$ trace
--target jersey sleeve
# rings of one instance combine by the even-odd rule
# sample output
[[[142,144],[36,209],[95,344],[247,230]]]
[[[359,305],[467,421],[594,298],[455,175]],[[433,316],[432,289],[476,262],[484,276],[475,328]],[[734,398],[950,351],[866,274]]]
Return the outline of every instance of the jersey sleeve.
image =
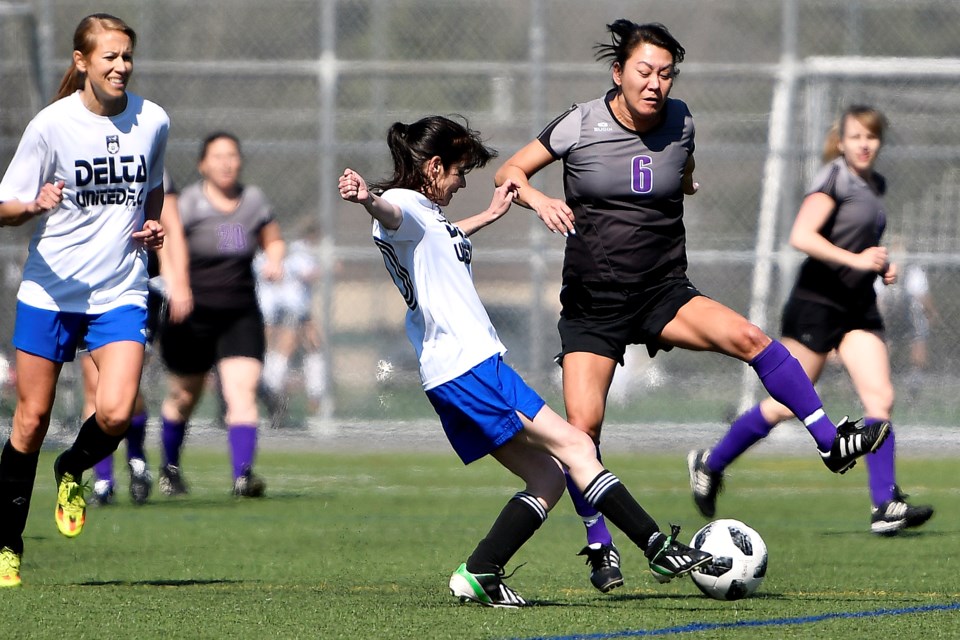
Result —
[[[29,202],[35,200],[43,184],[56,179],[53,159],[49,155],[47,142],[34,119],[26,128],[15,153],[0,184],[0,202],[14,200]]]
[[[842,194],[839,193],[840,189],[839,181],[840,171],[840,166],[833,161],[819,170],[812,181],[805,195],[809,196],[815,193],[823,193],[831,198],[838,203],[842,200]]]
[[[423,236],[426,222],[421,218],[422,209],[417,200],[416,192],[403,189],[392,189],[385,192],[381,197],[389,203],[401,209],[402,218],[400,226],[395,230],[386,229],[375,220],[374,229],[374,236],[388,238],[393,242],[418,242]]]
[[[554,158],[559,159],[567,155],[572,148],[579,142],[581,129],[582,111],[579,105],[575,105],[547,125],[537,138],[551,154]]]
[[[164,162],[169,130],[169,119],[164,115],[164,119],[157,131],[150,166],[149,185],[148,192],[165,186],[165,179]]]

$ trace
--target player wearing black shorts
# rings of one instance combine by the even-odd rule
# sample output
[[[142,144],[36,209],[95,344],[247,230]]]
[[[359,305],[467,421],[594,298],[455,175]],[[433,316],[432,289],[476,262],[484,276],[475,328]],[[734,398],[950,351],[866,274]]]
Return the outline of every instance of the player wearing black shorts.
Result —
[[[563,393],[568,420],[599,442],[609,386],[628,344],[644,343],[651,355],[674,347],[722,353],[751,364],[768,392],[800,416],[815,438],[826,465],[835,472],[847,468],[854,458],[875,448],[887,433],[885,424],[860,429],[843,422],[840,430],[825,414],[822,403],[798,361],[784,347],[738,313],[700,293],[686,278],[685,228],[683,222],[683,199],[699,189],[693,179],[695,124],[686,103],[668,97],[686,51],[662,24],[638,24],[622,19],[608,25],[611,42],[597,44],[598,58],[611,62],[613,86],[603,97],[575,105],[548,125],[537,138],[522,148],[496,172],[497,185],[513,179],[520,187],[517,202],[534,210],[547,228],[566,237],[559,329],[562,345]],[[571,484],[570,493],[587,529],[587,545],[580,554],[587,556],[593,586],[604,592],[623,584],[619,556],[603,520]],[[557,160],[563,163],[564,200],[550,197],[531,186],[530,177]]]
[[[207,373],[216,365],[222,385],[226,409],[225,416],[233,470],[233,494],[255,498],[264,494],[265,484],[252,470],[257,445],[258,411],[255,392],[261,374],[265,345],[263,317],[258,306],[252,265],[256,253],[261,247],[266,257],[264,271],[269,278],[279,278],[286,248],[269,202],[260,188],[240,183],[242,158],[239,140],[230,133],[218,132],[208,135],[202,143],[198,166],[202,179],[184,189],[180,197],[180,210],[189,252],[189,273],[194,302],[193,313],[182,323],[162,326],[159,351],[169,372],[167,397],[163,400],[161,437],[164,460],[160,471],[159,488],[166,495],[178,495],[187,491],[179,463],[188,421],[202,393]]]
[[[836,350],[852,381],[865,410],[867,426],[890,422],[894,399],[888,351],[884,339],[884,322],[878,309],[875,283],[879,276],[886,286],[897,280],[897,265],[889,263],[888,250],[879,243],[887,223],[883,199],[887,181],[873,169],[882,144],[886,124],[884,116],[874,108],[854,105],[847,109],[826,139],[824,158],[826,165],[818,172],[801,206],[791,234],[791,245],[807,254],[782,316],[782,341],[799,360],[813,382],[819,379],[830,353]],[[725,436],[709,450],[691,451],[688,464],[694,501],[704,517],[713,517],[725,467],[794,413],[770,397],[736,419]],[[897,484],[895,472],[895,439],[891,424],[889,436],[876,451],[866,456],[871,504],[871,532],[880,535],[894,535],[905,528],[919,526],[933,516],[933,507],[909,504]]]

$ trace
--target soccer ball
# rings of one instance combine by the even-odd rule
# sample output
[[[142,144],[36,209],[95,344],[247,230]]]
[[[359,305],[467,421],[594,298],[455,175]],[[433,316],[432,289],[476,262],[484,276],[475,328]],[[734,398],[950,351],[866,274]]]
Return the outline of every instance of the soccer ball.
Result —
[[[767,566],[767,548],[762,538],[756,531],[740,521],[732,519],[722,519],[711,522],[699,530],[693,537],[691,546],[714,555],[712,563],[701,566],[690,573],[695,584],[705,595],[718,600],[737,600],[753,594],[765,578]]]

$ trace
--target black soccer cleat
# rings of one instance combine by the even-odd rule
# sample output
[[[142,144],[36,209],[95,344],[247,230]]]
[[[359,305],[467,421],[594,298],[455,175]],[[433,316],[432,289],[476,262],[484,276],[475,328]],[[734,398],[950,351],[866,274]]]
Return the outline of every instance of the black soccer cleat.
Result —
[[[881,421],[865,426],[863,418],[853,423],[845,416],[836,427],[837,431],[833,443],[829,452],[820,452],[821,458],[828,469],[835,473],[843,474],[855,465],[857,458],[877,450],[885,440],[890,430],[890,423],[886,421]]]
[[[167,464],[159,468],[158,486],[162,494],[170,497],[184,495],[188,493],[187,487],[184,481],[182,473],[178,465]]]
[[[258,498],[265,496],[266,485],[265,481],[261,478],[253,473],[251,469],[247,467],[240,476],[235,479],[233,490],[233,495],[239,497],[245,497]]]
[[[651,571],[658,582],[665,583],[673,579],[687,574],[694,569],[709,562],[713,559],[713,555],[685,545],[677,540],[680,530],[678,525],[671,524],[671,531],[669,536],[661,531],[645,552]]]
[[[716,510],[716,500],[723,487],[723,472],[713,472],[706,464],[710,454],[710,450],[695,450],[688,453],[687,460],[692,496],[698,511],[706,518],[714,517]]]
[[[134,504],[139,505],[145,504],[150,495],[152,482],[152,476],[145,462],[142,458],[131,458],[128,462],[130,477],[129,493]]]
[[[593,543],[584,547],[578,555],[586,557],[586,564],[591,566],[590,580],[594,587],[603,593],[607,593],[612,590],[623,585],[624,581],[620,568],[620,557],[617,548],[612,544]]]
[[[895,485],[893,498],[878,507],[872,507],[871,522],[871,532],[881,536],[895,536],[903,529],[921,526],[933,516],[934,510],[932,506],[926,505],[912,505],[906,502],[907,495],[901,492],[899,487]]]

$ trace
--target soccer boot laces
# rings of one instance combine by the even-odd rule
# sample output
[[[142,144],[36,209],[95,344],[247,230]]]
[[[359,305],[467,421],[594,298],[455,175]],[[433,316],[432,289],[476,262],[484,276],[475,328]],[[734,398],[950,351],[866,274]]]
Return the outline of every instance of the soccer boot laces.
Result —
[[[55,479],[58,487],[57,502],[55,512],[55,518],[58,529],[62,535],[72,538],[78,536],[82,531],[85,521],[86,506],[85,495],[89,489],[88,485],[83,484],[69,472],[60,472],[59,465],[62,454],[54,463]]]

